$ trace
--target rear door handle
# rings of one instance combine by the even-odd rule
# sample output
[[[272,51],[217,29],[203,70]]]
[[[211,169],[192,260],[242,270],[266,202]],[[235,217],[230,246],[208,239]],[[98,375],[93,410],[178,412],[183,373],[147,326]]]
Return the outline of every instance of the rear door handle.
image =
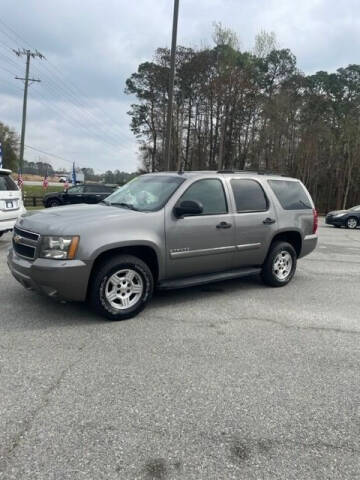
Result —
[[[277,221],[276,220],[269,217],[267,217],[264,221],[263,219],[263,224],[268,225],[273,224]]]
[[[216,228],[221,229],[219,228],[226,229],[231,228],[232,224],[228,223],[224,221],[222,222],[220,222],[217,226],[216,224]]]

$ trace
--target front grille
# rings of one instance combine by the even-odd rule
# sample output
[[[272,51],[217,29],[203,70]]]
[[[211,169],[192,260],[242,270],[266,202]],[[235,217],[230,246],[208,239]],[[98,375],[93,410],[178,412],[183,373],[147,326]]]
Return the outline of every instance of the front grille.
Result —
[[[38,241],[40,235],[36,233],[30,232],[26,230],[21,229],[17,227],[15,227],[14,230],[14,234],[17,234],[24,238],[30,239],[31,240]]]
[[[18,227],[14,227],[13,244],[14,251],[19,255],[26,258],[32,260],[35,258],[38,245],[38,242],[40,238],[39,234],[22,229]]]
[[[30,259],[34,259],[36,248],[32,246],[19,243],[17,243],[13,241],[13,247],[16,253],[24,257],[26,257]]]

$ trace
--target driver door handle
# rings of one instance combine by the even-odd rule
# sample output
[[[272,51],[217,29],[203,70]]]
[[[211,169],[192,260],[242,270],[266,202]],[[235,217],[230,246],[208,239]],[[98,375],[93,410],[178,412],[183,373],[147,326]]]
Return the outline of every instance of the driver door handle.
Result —
[[[226,229],[231,228],[232,224],[228,223],[224,221],[216,225],[216,228],[221,229],[219,228]]]
[[[268,225],[273,224],[277,221],[276,220],[269,217],[267,217],[264,221],[263,219],[263,224]]]

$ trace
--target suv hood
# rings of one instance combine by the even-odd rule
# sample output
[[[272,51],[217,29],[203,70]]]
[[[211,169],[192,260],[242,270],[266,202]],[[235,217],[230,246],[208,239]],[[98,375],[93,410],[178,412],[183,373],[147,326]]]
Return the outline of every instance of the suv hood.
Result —
[[[21,228],[44,235],[74,235],[93,231],[106,224],[113,223],[118,220],[125,221],[127,225],[129,221],[134,219],[137,223],[140,217],[146,214],[144,213],[114,206],[81,204],[45,209],[38,211],[28,212],[19,219],[17,225]]]

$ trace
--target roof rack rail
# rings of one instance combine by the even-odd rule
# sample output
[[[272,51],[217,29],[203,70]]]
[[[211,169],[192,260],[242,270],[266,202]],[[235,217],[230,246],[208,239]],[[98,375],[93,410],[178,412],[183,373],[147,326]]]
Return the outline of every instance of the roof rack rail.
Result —
[[[222,170],[218,170],[217,173],[240,174],[245,174],[250,173],[261,175],[270,175],[287,176],[285,175],[280,173],[264,170],[238,170],[228,169],[224,169]]]

